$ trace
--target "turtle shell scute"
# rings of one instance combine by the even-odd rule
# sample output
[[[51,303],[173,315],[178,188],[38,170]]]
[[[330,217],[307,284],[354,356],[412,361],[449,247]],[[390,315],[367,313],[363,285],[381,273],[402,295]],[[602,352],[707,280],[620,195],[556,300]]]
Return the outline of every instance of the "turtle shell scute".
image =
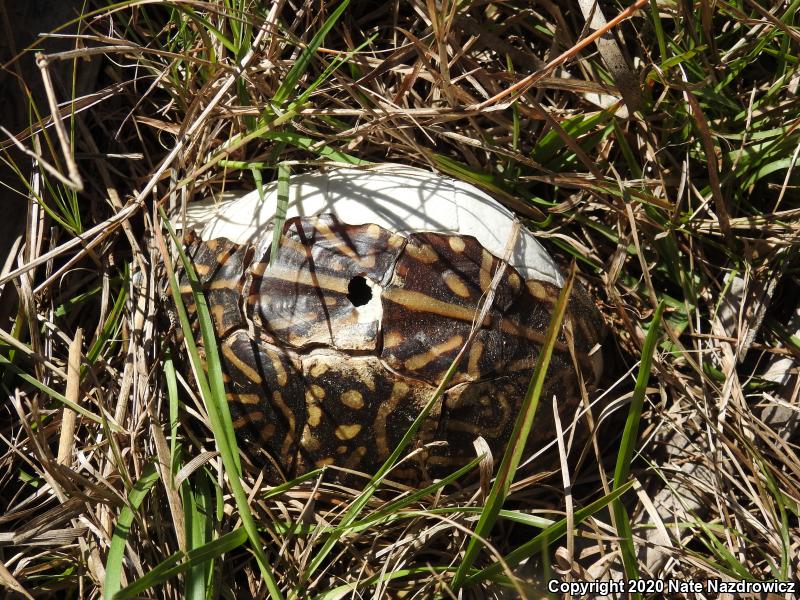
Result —
[[[268,253],[255,262],[250,270],[252,281],[248,291],[248,310],[277,340],[292,348],[301,349],[325,345],[343,350],[374,351],[378,340],[380,320],[353,303],[350,297],[352,280],[358,276],[371,285],[383,285],[390,273],[406,240],[375,225],[350,226],[342,224],[329,214],[318,218],[292,219],[286,223],[277,255],[270,264]]]

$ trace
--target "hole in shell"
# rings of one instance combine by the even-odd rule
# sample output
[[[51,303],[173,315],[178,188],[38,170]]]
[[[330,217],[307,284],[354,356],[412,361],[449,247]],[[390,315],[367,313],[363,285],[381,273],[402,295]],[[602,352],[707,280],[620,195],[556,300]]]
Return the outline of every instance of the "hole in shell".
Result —
[[[361,276],[354,276],[350,281],[348,285],[348,292],[347,297],[354,306],[358,307],[366,305],[372,299],[372,291],[365,277]]]

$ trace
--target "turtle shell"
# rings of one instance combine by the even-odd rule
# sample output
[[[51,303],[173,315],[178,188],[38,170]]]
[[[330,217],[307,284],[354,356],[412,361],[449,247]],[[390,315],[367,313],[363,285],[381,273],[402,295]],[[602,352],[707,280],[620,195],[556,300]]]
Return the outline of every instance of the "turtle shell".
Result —
[[[270,262],[271,233],[239,245],[223,237],[204,241],[190,232],[186,242],[213,316],[234,424],[253,460],[266,465],[273,479],[293,477],[323,465],[335,465],[368,473],[376,471],[398,444],[467,340],[482,299],[502,261],[469,234],[425,232],[398,234],[374,223],[345,224],[332,214],[287,219],[276,257]],[[482,435],[495,455],[501,455],[511,433],[560,290],[555,283],[525,276],[509,264],[497,287],[493,303],[447,389],[417,435],[415,460],[406,464],[409,477],[437,476],[475,458],[474,440]],[[566,319],[549,367],[543,398],[557,398],[559,409],[570,421],[580,400],[579,377],[590,387],[599,377],[603,362],[595,347],[603,338],[603,325],[595,306],[581,286],[576,284],[569,302]],[[536,446],[553,439],[551,402],[543,402],[531,436]],[[182,288],[187,305],[191,303],[190,289],[184,280]]]

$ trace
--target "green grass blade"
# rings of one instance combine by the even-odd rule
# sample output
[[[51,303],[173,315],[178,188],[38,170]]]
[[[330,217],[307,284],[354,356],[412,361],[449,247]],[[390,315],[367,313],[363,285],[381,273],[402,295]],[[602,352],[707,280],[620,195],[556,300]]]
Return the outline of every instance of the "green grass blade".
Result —
[[[631,463],[638,437],[639,424],[647,385],[649,381],[652,361],[656,345],[659,338],[661,318],[666,304],[661,300],[654,314],[643,346],[640,366],[624,430],[616,464],[613,485],[614,490],[618,489],[629,479]],[[627,576],[632,579],[638,577],[637,559],[633,544],[631,527],[627,512],[620,500],[615,500],[612,506],[621,546],[623,562]]]
[[[288,165],[284,163],[280,163],[278,167],[276,208],[273,223],[273,236],[270,253],[270,265],[272,265],[277,257],[281,238],[286,217],[289,200],[290,169]],[[263,203],[263,196],[261,200]]]
[[[177,552],[159,564],[143,577],[122,589],[114,595],[113,600],[121,600],[138,597],[148,589],[163,583],[172,577],[185,572],[196,564],[211,561],[240,546],[248,540],[248,536],[244,528],[239,528],[189,552]]]
[[[786,504],[786,500],[779,487],[769,467],[759,458],[758,460],[759,466],[767,486],[774,499],[771,504],[777,508],[780,521],[778,529],[780,537],[780,565],[773,576],[783,581],[788,581],[790,577],[791,552],[792,544],[789,533],[790,527]]]
[[[206,472],[202,469],[193,479],[197,484],[197,489],[193,490],[189,481],[184,481],[181,487],[181,493],[183,504],[186,529],[186,549],[188,553],[201,549],[211,541],[212,528],[211,511],[211,495],[206,479]],[[203,600],[207,597],[213,571],[213,564],[211,560],[193,561],[186,576],[186,588],[185,599],[190,600]]]
[[[200,15],[188,5],[179,3],[175,3],[172,7],[187,15],[191,20],[196,22],[199,26],[196,30],[201,32],[202,37],[207,38],[207,35],[202,35],[206,32],[210,32],[215,37],[217,41],[233,54],[237,55],[237,47],[235,43],[226,36],[207,19]],[[208,50],[213,53],[213,45],[211,45]],[[236,20],[231,18],[230,23]]]
[[[704,533],[705,539],[700,538],[704,544],[722,563],[714,563],[708,559],[708,557],[703,558],[704,561],[710,563],[717,569],[727,574],[733,578],[750,581],[755,581],[756,579],[747,568],[724,544],[719,541],[719,537],[714,532],[701,518],[694,522]],[[720,536],[725,538],[725,534],[721,532]],[[699,558],[701,557],[698,553],[693,554]]]
[[[0,355],[0,365],[4,365],[8,370],[54,399],[60,402],[85,418],[99,424],[103,424],[103,418],[80,405],[70,401],[62,394],[56,391],[29,374],[1,354]],[[109,428],[115,433],[123,433],[123,429],[117,424],[112,422],[108,422]]]
[[[135,484],[128,497],[128,504],[122,509],[114,529],[105,568],[105,579],[103,593],[104,599],[109,600],[114,597],[120,587],[125,546],[127,541],[136,511],[139,507],[149,491],[157,481],[159,477],[155,463],[151,462],[144,469],[141,477]]]
[[[105,347],[107,342],[114,338],[114,334],[121,326],[124,306],[127,299],[127,291],[125,287],[122,287],[102,329],[99,336],[95,340],[86,355],[88,364],[93,364],[97,359]],[[85,365],[82,369],[82,374],[86,371]]]
[[[650,6],[654,30],[658,43],[660,55],[660,59],[662,63],[667,59],[668,54],[666,40],[663,27],[659,13],[659,9],[657,0],[650,0]]]
[[[293,132],[285,131],[271,131],[266,127],[258,136],[270,140],[288,143],[303,150],[312,150],[318,154],[322,159],[353,165],[369,165],[373,163],[339,151],[334,149],[327,145],[323,145],[317,146],[319,140]]]
[[[530,540],[524,543],[504,557],[504,561],[507,566],[513,567],[540,550],[543,544],[548,545],[558,540],[566,534],[568,521],[564,518],[546,528]],[[575,511],[573,524],[577,525],[618,499],[634,485],[631,480],[613,491],[583,508]],[[483,580],[488,579],[502,572],[502,564],[497,562],[467,577],[465,585],[470,586],[478,583]]]
[[[442,381],[433,394],[431,398],[416,418],[394,450],[357,498],[352,503],[342,518],[340,523],[329,535],[304,572],[298,589],[302,591],[302,586],[321,565],[337,543],[346,533],[352,530],[353,523],[374,494],[383,480],[400,457],[426,419],[432,409],[444,393],[445,387],[455,373],[460,357],[458,357],[451,365]]]
[[[461,468],[434,483],[391,502],[378,511],[353,525],[354,530],[372,525],[388,517],[391,517],[414,502],[437,492],[469,472],[477,466],[483,458],[483,455],[477,457]]]
[[[361,595],[358,590],[363,590],[382,582],[402,579],[407,577],[422,576],[428,577],[445,574],[452,569],[448,567],[427,567],[423,568],[401,569],[387,573],[383,573],[377,574],[356,583],[349,583],[324,592],[314,597],[313,600],[341,600],[347,598],[355,598],[366,597],[366,595]]]
[[[312,83],[291,103],[289,109],[296,111],[300,109],[316,89],[329,78],[332,73],[341,65],[350,60],[352,56],[371,44],[378,36],[375,34],[367,39],[353,50],[345,54],[338,55]]]
[[[479,521],[475,529],[475,537],[471,538],[463,559],[456,573],[452,583],[454,589],[460,588],[479,553],[480,547],[479,538],[486,538],[491,531],[509,491],[517,467],[522,457],[534,419],[547,371],[565,313],[574,278],[574,263],[571,272],[560,293],[529,385],[502,461]]]
[[[179,290],[175,273],[169,280],[174,303],[179,315],[203,400],[206,407],[213,432],[244,529],[249,537],[251,547],[270,595],[274,599],[283,599],[270,567],[249,505],[249,501],[241,481],[241,468],[235,434],[226,397],[216,338],[208,305],[197,275],[176,236],[164,211],[160,209],[161,218],[178,252],[191,287],[206,354],[207,379],[203,374],[203,370]]]
[[[348,5],[350,0],[343,0],[328,18],[320,29],[316,32],[311,41],[302,51],[297,60],[288,73],[273,97],[273,104],[279,107],[296,91],[296,87],[299,80],[308,68],[312,57],[324,40],[328,32],[333,28]]]

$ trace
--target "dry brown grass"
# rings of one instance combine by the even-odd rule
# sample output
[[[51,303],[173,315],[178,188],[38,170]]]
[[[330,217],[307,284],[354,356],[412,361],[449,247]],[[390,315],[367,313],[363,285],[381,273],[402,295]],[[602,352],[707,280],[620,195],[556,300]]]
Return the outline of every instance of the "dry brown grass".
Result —
[[[171,330],[164,316],[163,255],[155,242],[159,206],[174,212],[195,198],[253,185],[253,164],[267,182],[282,162],[299,171],[324,162],[391,161],[425,167],[475,183],[518,212],[565,263],[575,256],[619,349],[622,378],[607,394],[608,411],[626,411],[645,335],[658,302],[667,306],[632,466],[633,490],[625,495],[640,576],[661,579],[798,579],[800,498],[797,264],[799,111],[796,2],[637,3],[638,12],[612,2],[600,5],[610,34],[580,49],[590,30],[604,26],[591,2],[375,2],[352,0],[294,83],[286,79],[336,5],[284,1],[266,6],[244,1],[133,3],[88,13],[79,22],[74,51],[51,55],[40,65],[55,83],[37,102],[28,128],[18,128],[0,142],[2,157],[18,175],[6,181],[27,201],[27,221],[0,274],[0,385],[4,399],[0,430],[0,581],[12,595],[98,597],[108,583],[109,550],[137,483],[155,464],[158,477],[139,502],[124,552],[123,584],[149,577],[157,584],[144,597],[199,596],[209,567],[214,575],[211,595],[266,597],[264,578],[242,539],[211,567],[190,554],[182,575],[162,578],[154,568],[174,554],[235,530],[241,524],[202,405],[180,372],[178,392],[170,391],[164,367]],[[430,490],[416,498],[391,486],[373,497],[311,575],[307,570],[360,491],[314,479],[271,494],[255,468],[246,464],[244,480],[280,593],[314,598],[343,585],[340,597],[453,596],[450,585],[485,498],[480,488]],[[619,440],[611,428],[590,447],[584,469],[567,477],[516,481],[505,513],[475,567],[488,567],[534,536],[534,518],[558,520],[608,493]],[[603,507],[558,538],[533,549],[525,567],[506,567],[465,594],[541,596],[546,578],[622,578],[618,528]]]

